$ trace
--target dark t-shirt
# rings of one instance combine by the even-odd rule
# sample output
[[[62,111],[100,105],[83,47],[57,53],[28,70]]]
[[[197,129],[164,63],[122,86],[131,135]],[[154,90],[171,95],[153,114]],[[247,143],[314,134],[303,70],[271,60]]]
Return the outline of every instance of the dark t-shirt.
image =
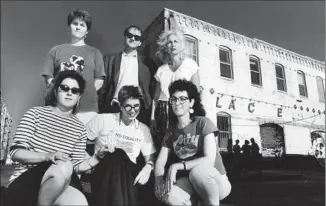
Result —
[[[86,87],[80,103],[80,111],[93,111],[98,112],[97,95],[96,90],[94,84],[95,78],[101,77],[105,76],[105,72],[104,68],[103,57],[100,51],[97,49],[88,45],[80,46],[74,46],[70,44],[63,44],[54,47],[50,50],[47,57],[42,75],[43,76],[55,77],[59,71],[70,70],[74,70],[80,72],[86,80]]]
[[[210,119],[206,117],[195,117],[193,121],[191,122],[185,127],[181,129],[174,127],[169,128],[165,137],[161,145],[168,148],[173,151],[173,158],[178,162],[190,160],[204,156],[203,149],[204,139],[208,134],[213,133],[217,133],[218,129]],[[217,151],[215,163],[215,168],[222,174],[226,173],[222,160],[221,156],[218,150]]]

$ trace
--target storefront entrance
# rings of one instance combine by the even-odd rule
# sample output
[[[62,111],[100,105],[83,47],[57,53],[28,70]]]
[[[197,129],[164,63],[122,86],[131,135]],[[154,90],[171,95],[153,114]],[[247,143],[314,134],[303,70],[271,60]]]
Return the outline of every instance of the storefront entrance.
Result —
[[[276,124],[271,123],[268,123],[260,125],[261,145],[262,145],[261,152],[262,150],[262,155],[266,157],[274,157],[278,158],[282,157],[285,153],[284,132],[282,127]]]

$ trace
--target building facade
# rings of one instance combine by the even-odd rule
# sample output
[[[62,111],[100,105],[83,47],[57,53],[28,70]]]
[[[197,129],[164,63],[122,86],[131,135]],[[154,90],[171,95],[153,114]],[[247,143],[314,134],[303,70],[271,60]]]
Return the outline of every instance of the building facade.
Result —
[[[163,31],[179,27],[185,32],[186,42],[186,54],[197,62],[199,66],[200,83],[203,89],[202,96],[203,104],[207,112],[207,116],[217,125],[221,132],[219,136],[219,145],[222,151],[226,151],[229,145],[239,139],[241,145],[247,140],[254,138],[261,149],[263,156],[270,156],[286,154],[311,155],[316,155],[316,147],[323,147],[324,145],[316,145],[320,138],[325,138],[325,62],[321,62],[309,57],[298,54],[255,38],[250,38],[169,9],[165,8],[153,21],[147,28],[144,33],[145,40],[143,44],[144,54],[158,66],[151,66],[151,73],[155,73],[157,67],[161,64],[155,56],[157,36]],[[325,152],[320,151],[321,155],[325,155]]]

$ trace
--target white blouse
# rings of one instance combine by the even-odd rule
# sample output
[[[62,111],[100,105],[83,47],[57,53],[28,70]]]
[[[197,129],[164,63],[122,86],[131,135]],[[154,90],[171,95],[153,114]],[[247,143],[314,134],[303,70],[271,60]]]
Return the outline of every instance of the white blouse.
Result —
[[[181,79],[185,79],[189,81],[191,80],[191,78],[198,70],[199,69],[197,63],[193,60],[189,58],[185,58],[178,69],[177,70],[173,72],[170,68],[168,64],[165,64],[159,67],[154,77],[159,83],[160,81],[161,89],[161,93],[159,99],[159,100],[168,101],[169,97],[169,93],[168,88],[171,83],[177,80]]]

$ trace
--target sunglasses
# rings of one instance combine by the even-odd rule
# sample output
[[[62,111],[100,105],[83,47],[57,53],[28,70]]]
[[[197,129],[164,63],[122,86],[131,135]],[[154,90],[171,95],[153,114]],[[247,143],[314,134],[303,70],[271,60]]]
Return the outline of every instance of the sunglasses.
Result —
[[[141,40],[141,36],[132,34],[128,32],[127,31],[125,37],[126,35],[126,37],[131,39],[133,36],[136,41],[140,41]]]
[[[74,94],[80,94],[80,88],[73,87],[71,88],[66,85],[61,84],[59,87],[62,91],[66,92],[70,92],[68,91],[71,90],[71,93]]]
[[[189,98],[184,96],[179,96],[181,97],[176,98],[178,97],[171,97],[169,100],[170,104],[174,105],[175,104],[176,104],[178,100],[180,103],[180,104],[184,104]]]
[[[128,112],[130,112],[133,108],[136,112],[140,110],[140,106],[141,105],[137,104],[133,106],[128,104],[126,105],[124,105],[123,108]]]

